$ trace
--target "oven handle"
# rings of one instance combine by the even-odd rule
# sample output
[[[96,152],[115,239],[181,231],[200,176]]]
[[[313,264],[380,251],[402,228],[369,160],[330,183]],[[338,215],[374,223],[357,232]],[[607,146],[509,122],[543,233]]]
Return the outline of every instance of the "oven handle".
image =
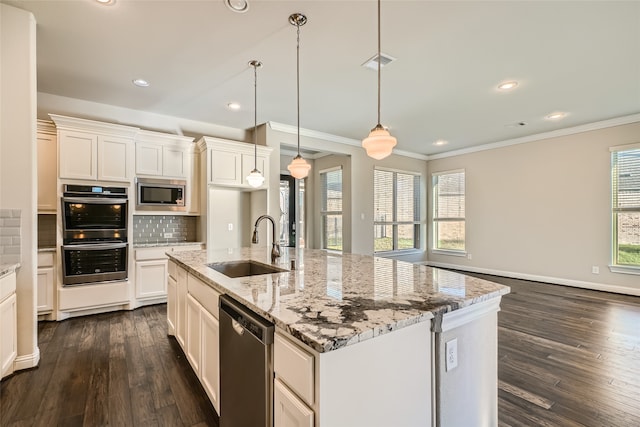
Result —
[[[102,243],[98,244],[89,244],[67,245],[62,245],[63,250],[95,250],[114,249],[125,248],[127,245],[127,243]]]
[[[75,203],[92,204],[116,204],[127,203],[128,201],[127,199],[105,198],[93,198],[71,197],[63,197],[63,202]]]

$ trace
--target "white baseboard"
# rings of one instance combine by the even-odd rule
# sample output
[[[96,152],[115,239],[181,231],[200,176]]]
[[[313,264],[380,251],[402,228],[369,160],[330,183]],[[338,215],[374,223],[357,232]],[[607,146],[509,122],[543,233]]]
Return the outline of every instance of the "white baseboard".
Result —
[[[32,368],[38,366],[40,358],[40,352],[39,347],[36,347],[34,353],[25,355],[21,355],[17,356],[14,362],[14,371],[17,371]]]
[[[640,296],[640,288],[636,288],[614,285],[591,282],[537,275],[474,267],[455,264],[427,261],[422,264],[434,267],[438,267],[456,270],[472,272],[506,277],[533,281],[567,286],[586,289],[615,293],[636,296]]]

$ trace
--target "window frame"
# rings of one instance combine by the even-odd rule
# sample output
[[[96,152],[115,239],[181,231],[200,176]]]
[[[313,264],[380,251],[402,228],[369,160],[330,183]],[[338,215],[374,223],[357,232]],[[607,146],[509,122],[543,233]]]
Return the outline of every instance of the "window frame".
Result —
[[[342,230],[344,202],[344,184],[343,180],[344,176],[343,166],[337,166],[318,171],[320,184],[320,231],[321,249],[333,252],[344,252],[344,235]],[[323,185],[323,174],[340,171],[341,178],[340,178],[342,198],[341,196],[343,210],[338,211],[323,210],[325,204],[326,196]],[[340,237],[342,242],[341,245],[341,249],[327,248],[327,235],[325,221],[328,216],[335,216],[339,215],[341,219],[341,224]]]
[[[611,251],[610,258],[611,262],[609,266],[610,271],[614,273],[618,273],[640,275],[640,265],[626,264],[618,264],[619,247],[618,236],[618,214],[623,212],[640,213],[640,203],[637,207],[625,208],[617,208],[616,203],[617,197],[616,190],[618,187],[617,164],[615,157],[618,153],[626,151],[633,151],[640,150],[640,143],[610,147],[610,179],[611,191],[610,195],[611,221]]]
[[[466,170],[462,168],[431,173],[432,203],[432,225],[431,229],[432,233],[432,244],[431,253],[438,254],[456,256],[467,256],[466,222]],[[438,207],[437,198],[438,200],[438,191],[436,190],[439,178],[444,175],[460,174],[461,172],[464,176],[464,195],[465,215],[462,217],[438,218],[436,215]],[[464,228],[464,234],[463,249],[458,249],[438,248],[438,225],[442,222],[453,222],[456,221],[462,221]]]
[[[422,251],[422,241],[421,236],[422,232],[421,209],[421,190],[422,184],[421,180],[422,174],[417,172],[375,166],[374,169],[374,181],[373,190],[374,200],[374,216],[373,220],[374,232],[374,246],[373,250],[374,254],[382,255],[405,254]],[[375,184],[375,171],[387,172],[393,174],[392,179],[393,186],[392,207],[393,218],[392,221],[377,221],[375,215],[375,201],[376,197]],[[397,213],[398,206],[397,189],[398,185],[397,174],[409,175],[415,178],[413,189],[414,195],[414,221],[397,221],[398,211]],[[375,227],[380,226],[392,226],[392,250],[376,250],[375,245]],[[398,249],[399,236],[398,229],[399,225],[411,225],[414,227],[413,238],[414,246],[411,248]]]

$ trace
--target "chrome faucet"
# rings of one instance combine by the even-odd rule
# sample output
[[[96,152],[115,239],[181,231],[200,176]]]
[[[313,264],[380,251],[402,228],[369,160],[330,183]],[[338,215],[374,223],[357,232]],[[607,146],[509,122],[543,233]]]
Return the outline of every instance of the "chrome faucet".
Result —
[[[258,236],[258,228],[259,224],[263,219],[267,219],[271,221],[272,227],[272,235],[273,243],[272,241],[271,260],[274,264],[281,254],[280,251],[280,247],[276,240],[276,229],[275,220],[271,216],[267,215],[262,215],[256,220],[252,237],[252,243],[256,245],[259,241]]]

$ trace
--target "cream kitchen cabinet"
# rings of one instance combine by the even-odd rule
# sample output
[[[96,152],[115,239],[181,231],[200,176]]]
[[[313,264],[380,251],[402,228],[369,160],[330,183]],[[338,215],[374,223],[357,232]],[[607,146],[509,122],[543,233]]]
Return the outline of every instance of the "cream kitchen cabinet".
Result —
[[[14,372],[14,364],[17,354],[17,316],[16,293],[16,275],[14,271],[0,278],[0,379]]]
[[[187,321],[187,332],[186,355],[218,414],[220,413],[220,382],[219,359],[219,336],[218,303],[220,294],[194,276],[188,274],[187,285],[188,290],[186,307]]]
[[[192,245],[170,246],[143,248],[135,248],[135,296],[137,300],[149,300],[153,303],[166,299],[168,294],[168,260],[165,252],[170,252],[184,250],[197,250],[203,247],[198,244]]]
[[[283,427],[314,427],[314,412],[282,383],[279,379],[274,379],[274,426]]]
[[[51,313],[53,311],[54,303],[55,275],[55,252],[43,252],[38,254],[37,285],[37,311],[39,316]]]
[[[134,175],[134,136],[138,132],[138,128],[54,115],[50,115],[56,124],[58,132],[59,177],[63,179],[73,179],[107,181],[124,182],[131,182]]]
[[[254,169],[256,162],[254,155],[254,144],[232,141],[210,137],[202,137],[197,143],[206,154],[202,156],[201,166],[206,173],[206,182],[211,185],[252,189],[246,181],[246,177]],[[259,189],[267,189],[269,182],[269,161],[272,149],[268,147],[259,145],[257,149],[257,166],[265,178],[265,182]]]
[[[50,122],[38,120],[37,130],[38,184],[38,213],[56,213],[58,201],[57,192],[57,139],[55,126]]]
[[[192,164],[194,163],[193,148],[193,138],[148,131],[140,131],[136,137],[136,175],[172,178],[191,179]]]

